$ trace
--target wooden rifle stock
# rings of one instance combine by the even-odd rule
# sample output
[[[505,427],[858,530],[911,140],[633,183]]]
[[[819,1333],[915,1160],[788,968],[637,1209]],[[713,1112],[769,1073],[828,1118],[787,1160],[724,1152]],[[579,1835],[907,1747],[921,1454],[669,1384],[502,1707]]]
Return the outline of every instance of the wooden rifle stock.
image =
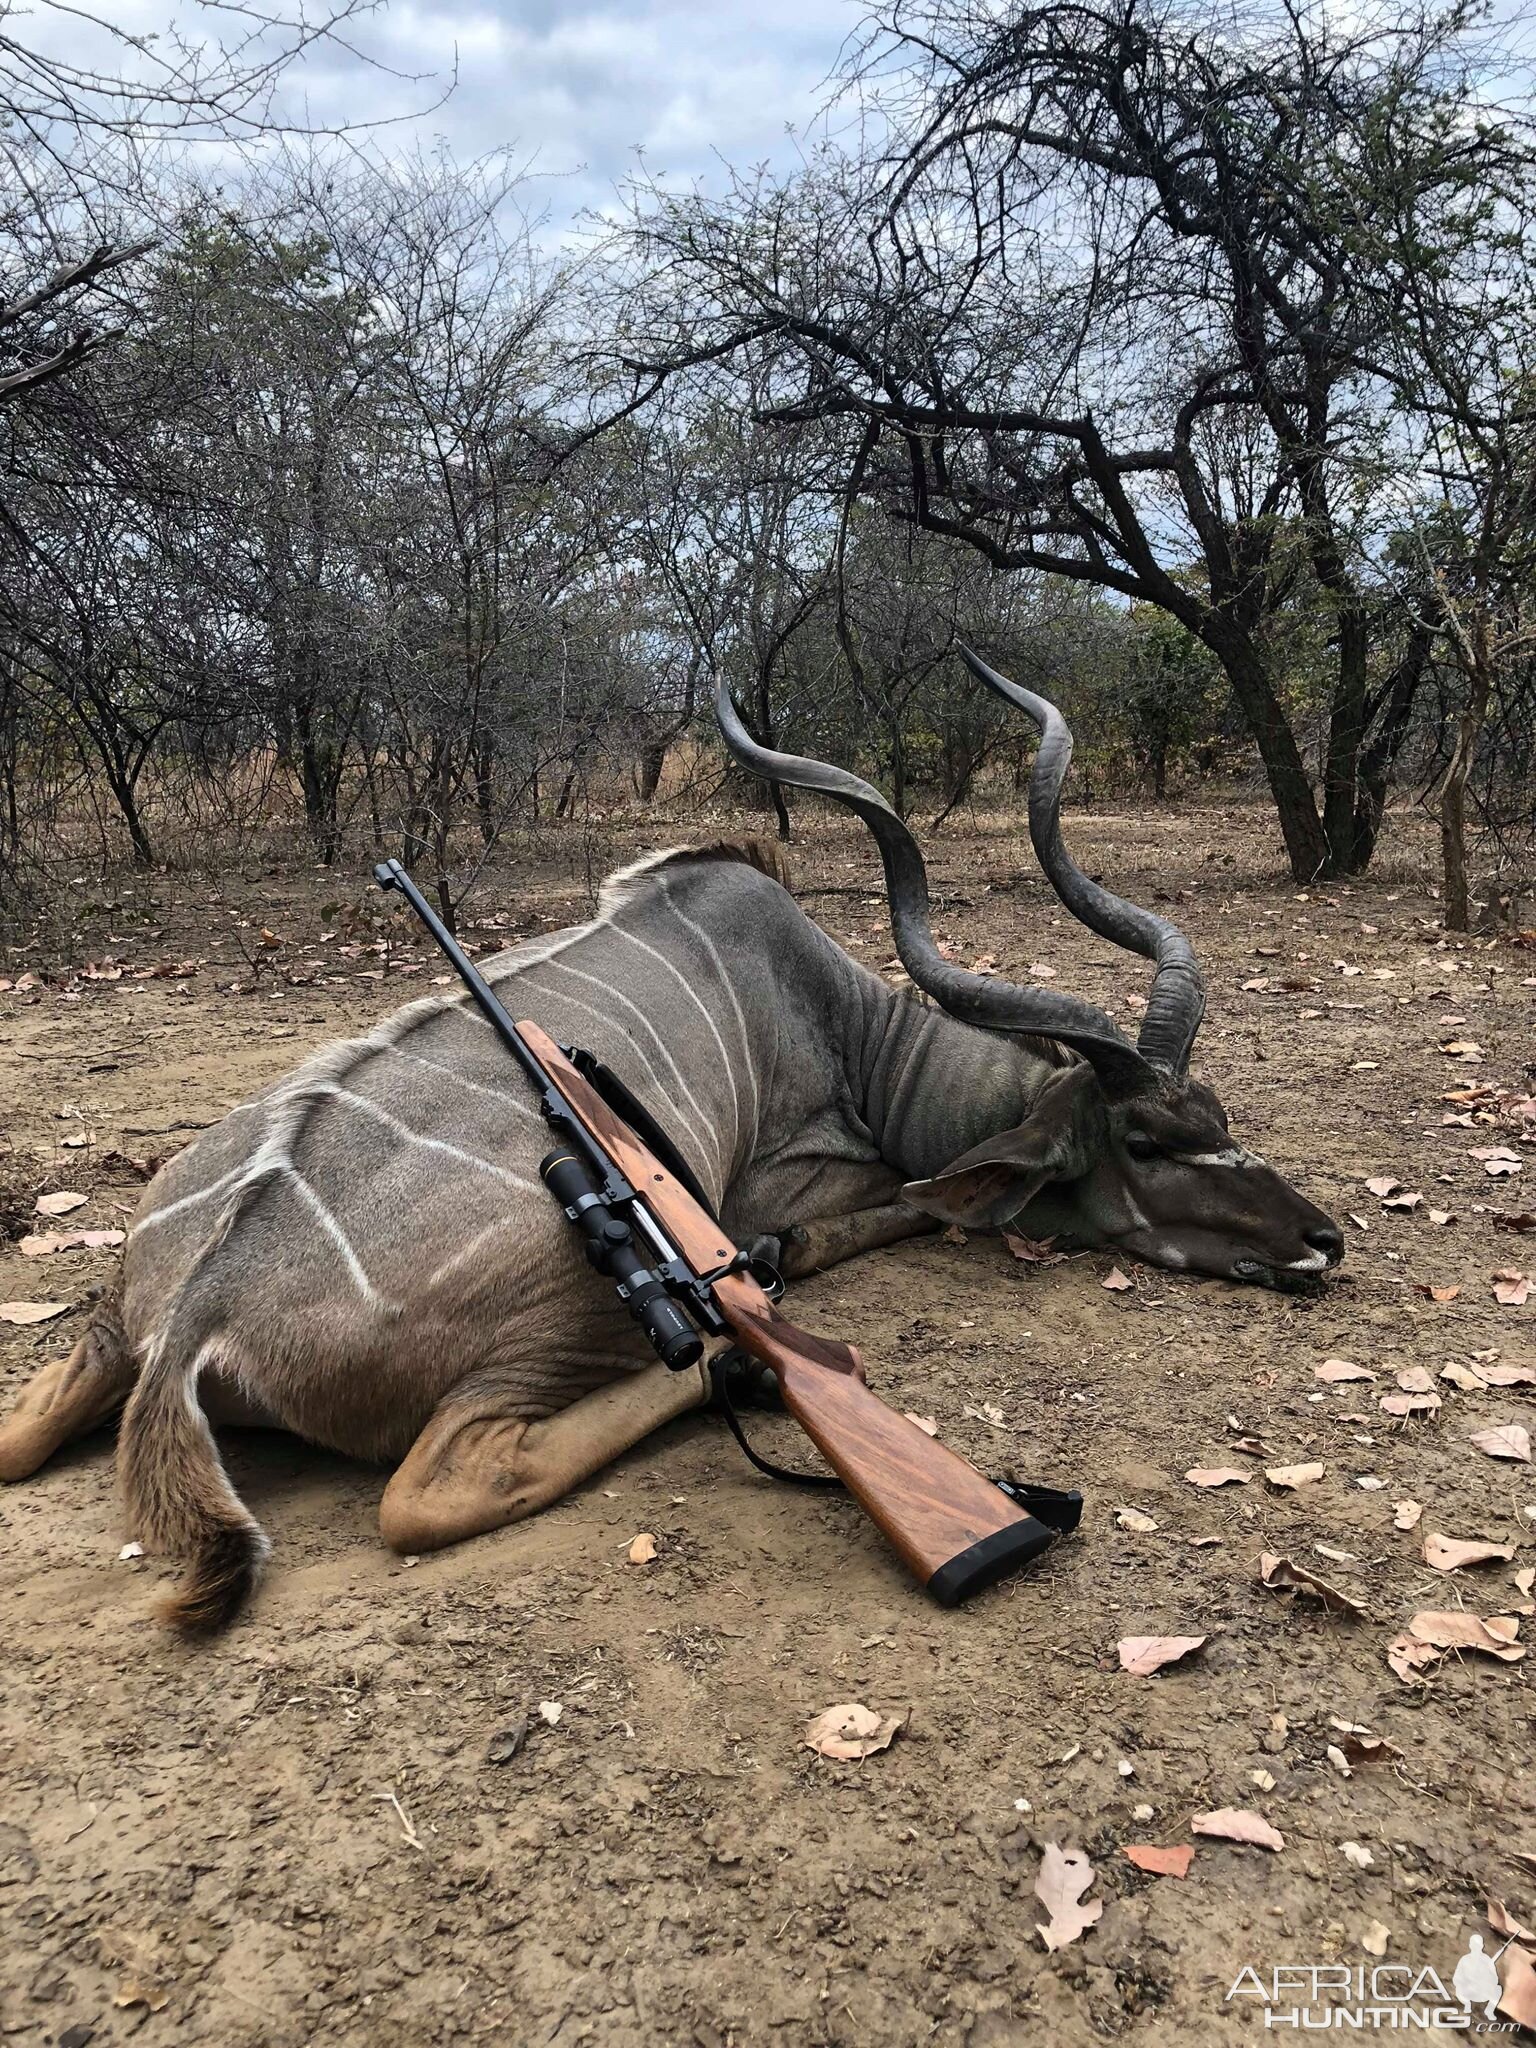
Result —
[[[646,1204],[689,1267],[711,1281],[714,1298],[739,1346],[775,1373],[786,1408],[918,1579],[943,1604],[952,1605],[1032,1559],[1053,1541],[1059,1529],[1034,1515],[965,1460],[889,1407],[864,1384],[862,1360],[854,1347],[802,1331],[781,1314],[759,1284],[747,1273],[722,1271],[738,1252],[717,1223],[671,1175],[538,1026],[524,1020],[516,1027],[556,1081],[572,1110]]]

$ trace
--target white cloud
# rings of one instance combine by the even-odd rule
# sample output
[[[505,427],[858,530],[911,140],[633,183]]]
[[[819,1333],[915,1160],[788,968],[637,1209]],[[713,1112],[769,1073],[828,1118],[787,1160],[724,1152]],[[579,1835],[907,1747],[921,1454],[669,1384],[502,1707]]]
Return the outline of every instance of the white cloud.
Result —
[[[543,194],[557,222],[585,208],[604,208],[641,149],[649,170],[670,179],[719,181],[721,163],[791,162],[796,148],[788,132],[812,129],[841,46],[861,18],[856,0],[790,0],[772,12],[678,0],[450,0],[434,6],[398,0],[362,27],[357,46],[402,79],[331,50],[315,52],[294,75],[290,90],[320,123],[415,116],[378,137],[384,146],[443,138],[464,158],[506,146],[549,181]],[[422,113],[456,67],[459,82],[444,106]]]

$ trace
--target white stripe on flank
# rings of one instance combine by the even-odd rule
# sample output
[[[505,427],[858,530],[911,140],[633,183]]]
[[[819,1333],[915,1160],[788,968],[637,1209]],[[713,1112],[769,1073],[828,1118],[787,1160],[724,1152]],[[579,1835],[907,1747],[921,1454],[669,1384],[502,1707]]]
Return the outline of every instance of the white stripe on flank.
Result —
[[[634,1002],[596,977],[557,959],[550,963],[557,972],[577,977],[589,983],[605,995],[631,1011],[652,1037],[659,1051],[676,1076],[677,1084],[697,1112],[715,1152],[717,1173],[724,1175],[724,1156],[719,1136],[707,1112],[694,1095],[676,1061],[654,1024]],[[702,1136],[697,1129],[694,1135]]]
[[[210,1198],[238,1181],[242,1181],[255,1170],[271,1171],[274,1164],[270,1162],[257,1169],[257,1162],[261,1157],[259,1151],[255,1160],[247,1160],[230,1169],[201,1189],[173,1201],[142,1218],[133,1225],[134,1234],[162,1222],[172,1216]]]
[[[363,1297],[376,1305],[383,1299],[374,1287],[340,1224],[301,1173],[291,1169],[289,1177],[292,1187],[302,1198],[340,1251],[351,1277]]]
[[[470,1261],[492,1236],[514,1224],[526,1225],[526,1216],[505,1215],[496,1219],[477,1232],[468,1243],[458,1249],[429,1275],[425,1284],[430,1289],[459,1267]]]
[[[699,1129],[679,1104],[671,1098],[643,1050],[635,1041],[629,1040],[630,1047],[646,1072],[662,1107],[687,1129],[702,1151],[703,1139]],[[613,1019],[605,1016],[593,1006],[567,992],[548,991],[551,1000],[577,1009],[590,1016],[600,1024],[612,1028]],[[658,1113],[653,1107],[652,1114]]]
[[[407,1142],[442,1153],[525,1191],[538,1192],[536,1184],[496,1164],[442,1139],[418,1132],[398,1119],[380,1105],[335,1083],[323,1085],[315,1091],[352,1104],[378,1120]]]
[[[657,884],[662,897],[672,915],[697,937],[709,955],[733,1010],[742,1039],[744,1059],[753,1097],[753,1129],[755,1134],[761,1119],[761,1099],[752,1048],[743,1012],[730,976],[712,938],[706,930],[677,906],[672,896],[667,875],[664,871],[657,876]]]
[[[689,980],[663,953],[616,922],[610,926],[611,933],[637,946],[671,973],[699,1010],[716,1042],[732,1098],[733,1114],[733,1156],[739,1148],[741,1135],[741,1119],[739,1095],[729,1055],[713,1018]]]
[[[426,1059],[418,1055],[403,1052],[394,1046],[386,1046],[380,1049],[396,1058],[410,1062],[452,1081],[464,1088],[489,1097],[511,1108],[535,1122],[543,1121],[537,1112],[518,1100],[508,1090],[477,1082],[436,1061]]]

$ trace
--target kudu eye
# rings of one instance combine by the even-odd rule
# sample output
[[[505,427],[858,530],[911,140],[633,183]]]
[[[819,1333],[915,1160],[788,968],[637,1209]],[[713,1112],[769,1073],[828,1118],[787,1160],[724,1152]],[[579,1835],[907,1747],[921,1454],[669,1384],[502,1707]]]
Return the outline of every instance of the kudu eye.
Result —
[[[1147,1161],[1158,1157],[1161,1149],[1154,1140],[1142,1133],[1129,1133],[1125,1138],[1124,1142],[1127,1153],[1133,1160]]]

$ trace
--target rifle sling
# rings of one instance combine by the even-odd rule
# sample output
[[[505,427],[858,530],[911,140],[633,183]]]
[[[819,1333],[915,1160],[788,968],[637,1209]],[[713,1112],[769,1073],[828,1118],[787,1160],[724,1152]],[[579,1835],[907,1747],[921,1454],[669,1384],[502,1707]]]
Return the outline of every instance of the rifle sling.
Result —
[[[781,1466],[757,1453],[745,1434],[731,1393],[729,1367],[733,1353],[724,1351],[710,1361],[711,1377],[719,1407],[731,1432],[750,1463],[769,1477],[788,1483],[821,1488],[841,1488],[845,1483],[835,1474],[796,1471]]]
[[[668,1132],[611,1069],[585,1048],[565,1048],[570,1061],[620,1119],[629,1125],[667,1170],[714,1222],[720,1223],[712,1201]]]

